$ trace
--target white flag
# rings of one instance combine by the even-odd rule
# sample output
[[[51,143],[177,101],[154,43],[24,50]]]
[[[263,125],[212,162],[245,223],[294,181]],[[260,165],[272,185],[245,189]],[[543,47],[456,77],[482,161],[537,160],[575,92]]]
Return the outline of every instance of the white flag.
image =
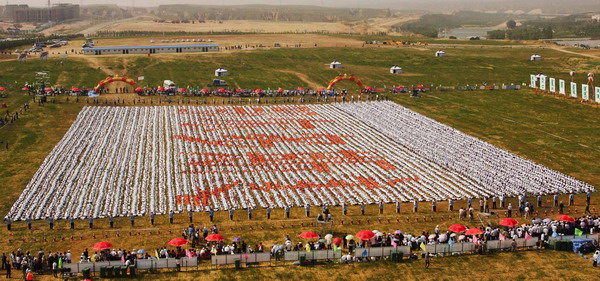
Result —
[[[595,87],[595,101],[598,103],[600,103],[600,87]]]
[[[559,80],[559,93],[563,95],[566,95],[566,85],[565,80],[561,80],[563,79]]]
[[[145,77],[143,76],[139,76],[138,79],[138,81],[141,81],[145,79]]]
[[[530,87],[535,89],[536,87],[537,89],[537,80],[536,75],[530,75]]]
[[[577,84],[575,82],[571,82],[571,90],[570,94],[571,92],[571,97],[577,98],[578,94],[577,96]]]
[[[540,83],[539,87],[542,91],[546,91],[546,78],[548,78],[544,75],[541,75],[540,78]]]
[[[587,101],[588,99],[589,101],[589,86],[586,84],[582,84],[582,99]]]
[[[553,93],[556,93],[556,79],[554,78],[549,78],[549,91]]]

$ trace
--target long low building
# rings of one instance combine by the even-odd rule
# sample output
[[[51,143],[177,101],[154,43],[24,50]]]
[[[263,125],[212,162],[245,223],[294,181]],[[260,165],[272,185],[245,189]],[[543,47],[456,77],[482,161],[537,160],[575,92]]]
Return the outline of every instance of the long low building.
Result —
[[[111,47],[101,47],[83,48],[84,55],[109,55],[132,54],[144,54],[167,53],[182,53],[205,52],[213,52],[219,50],[219,44],[198,44],[196,45],[167,45],[145,46],[133,46]]]

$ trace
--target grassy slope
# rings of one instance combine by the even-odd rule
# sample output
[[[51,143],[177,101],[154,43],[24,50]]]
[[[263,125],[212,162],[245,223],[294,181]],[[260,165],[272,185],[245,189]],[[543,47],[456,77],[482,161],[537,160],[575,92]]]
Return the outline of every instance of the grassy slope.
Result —
[[[228,80],[231,84],[249,88],[267,88],[308,86],[296,75],[277,72],[272,69],[284,69],[306,74],[308,78],[323,85],[338,72],[327,69],[325,64],[335,58],[346,64],[344,71],[358,75],[368,84],[379,87],[397,84],[438,83],[442,84],[494,82],[520,83],[528,79],[528,74],[543,71],[548,74],[565,76],[565,70],[584,65],[591,60],[550,50],[535,50],[546,58],[542,63],[533,64],[527,60],[532,51],[527,49],[486,48],[475,51],[471,48],[456,48],[447,50],[449,56],[441,60],[433,57],[433,49],[301,49],[196,55],[161,57],[100,58],[101,62],[119,69],[126,69],[129,76],[145,75],[148,83],[160,84],[162,80],[171,78],[183,86],[206,85],[213,70],[220,65],[233,72]],[[434,92],[418,100],[398,95],[394,100],[419,112],[530,159],[579,178],[600,187],[599,168],[594,161],[600,156],[598,139],[600,114],[597,107],[544,95],[534,95],[529,91],[501,91],[477,92]],[[9,141],[11,148],[8,152],[0,150],[0,195],[5,199],[0,207],[0,213],[5,214],[45,157],[68,129],[84,102],[75,105],[72,101],[36,106],[16,123],[1,129],[0,139]],[[185,227],[184,216],[179,216],[177,225],[169,226],[163,217],[151,236],[146,218],[138,220],[141,235],[126,239],[130,230],[125,219],[117,219],[118,231],[110,231],[102,219],[96,223],[101,228],[92,232],[84,228],[84,222],[80,222],[75,232],[66,231],[66,222],[58,222],[56,231],[48,231],[46,222],[37,222],[32,232],[26,231],[22,223],[15,224],[14,236],[0,240],[0,248],[4,251],[14,250],[16,244],[28,250],[43,247],[48,250],[72,249],[76,253],[100,239],[112,241],[117,247],[144,247],[148,249],[161,246]],[[301,230],[316,229],[306,225],[314,221],[302,218],[301,210],[294,210],[292,221],[284,221],[276,211],[276,223],[266,222],[259,211],[257,222],[228,223],[223,213],[217,219],[227,238],[241,236],[251,243],[262,241],[267,245],[281,242],[284,234],[297,235]],[[58,72],[53,60],[42,62],[33,60],[25,64],[2,62],[3,74],[0,82],[5,83],[32,81],[34,70],[38,67],[51,69],[53,82],[58,80],[64,87],[93,85],[105,75],[78,61],[67,61],[62,70]],[[437,213],[434,221],[414,223],[415,218],[432,215],[426,211],[417,216],[404,212],[397,223],[395,215],[387,214],[378,222],[374,206],[370,206],[368,225],[358,214],[357,208],[351,208],[351,217],[345,219],[345,225],[317,231],[337,234],[352,233],[364,228],[387,230],[402,229],[412,232],[430,230],[437,224],[447,226],[456,221],[440,221],[439,215],[450,216],[454,213]],[[528,254],[524,256],[538,265],[547,259],[564,261],[544,265],[567,277],[568,267],[581,268],[583,264],[575,255],[549,254]],[[333,279],[367,267],[372,274],[364,277],[379,278],[393,270],[391,266],[356,265],[349,267],[327,267]],[[286,268],[265,271],[250,271],[251,276],[284,279],[291,272],[300,276],[313,276],[311,271]],[[475,257],[461,257],[442,260],[451,268],[460,268],[479,260]],[[17,89],[11,89],[9,98],[4,100],[13,108],[27,99]],[[504,257],[481,259],[481,268],[488,262],[506,267],[512,262]],[[407,71],[407,75],[393,76],[386,73],[392,63],[398,63]],[[421,272],[421,264],[407,267],[413,278],[432,278]],[[230,272],[217,272],[209,275],[222,278],[237,277]],[[207,224],[206,215],[194,219],[197,224]],[[519,265],[519,275],[528,276],[528,268]],[[348,225],[350,220],[356,222],[360,219],[363,225]],[[15,237],[24,237],[26,242],[14,242]],[[582,147],[573,142],[589,145],[597,150]],[[471,273],[476,274],[478,266],[473,266]],[[450,276],[456,276],[455,272],[443,271]],[[549,134],[557,135],[569,140],[565,141]],[[578,196],[578,204],[583,204],[582,198]],[[591,274],[587,269],[580,274]],[[438,208],[445,209],[444,202]],[[169,274],[165,278],[176,279]],[[0,233],[7,234],[3,227]],[[49,242],[42,241],[45,235]]]

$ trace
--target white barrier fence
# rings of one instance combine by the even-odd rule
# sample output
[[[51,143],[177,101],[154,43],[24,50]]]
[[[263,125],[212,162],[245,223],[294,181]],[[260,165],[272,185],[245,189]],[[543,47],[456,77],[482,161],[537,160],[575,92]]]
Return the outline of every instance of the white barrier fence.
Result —
[[[380,247],[360,248],[360,247],[355,249],[355,256],[365,256],[363,253],[366,251],[366,257],[383,257],[390,256],[392,252],[402,252],[404,256],[408,256],[410,253],[410,247],[408,246],[399,246],[397,247]]]
[[[212,265],[221,265],[234,264],[236,260],[240,260],[241,263],[252,263],[269,262],[271,261],[271,257],[270,253],[258,253],[253,253],[236,254],[230,255],[215,255],[211,256],[211,261]]]
[[[112,266],[119,267],[125,265],[119,260],[117,261],[110,261],[91,263],[63,263],[62,266],[64,268],[69,268],[71,273],[81,273],[84,269],[89,268],[91,272],[99,272],[102,267],[108,266]],[[172,268],[177,268],[177,259],[173,258],[166,258],[164,259],[137,259],[135,262],[136,269],[147,270],[151,269]],[[179,263],[181,267],[194,267],[198,266],[198,260],[196,257],[190,258],[185,257],[180,259]]]
[[[562,235],[555,237],[549,237],[549,241],[555,240],[558,241],[566,240],[581,239],[591,239],[597,241],[598,241],[598,234],[587,234],[585,235],[578,236],[572,235]]]
[[[299,261],[301,256],[305,256],[307,260],[320,260],[337,259],[341,258],[341,252],[336,252],[332,250],[314,250],[309,252],[303,251],[289,251],[284,253],[284,261]]]

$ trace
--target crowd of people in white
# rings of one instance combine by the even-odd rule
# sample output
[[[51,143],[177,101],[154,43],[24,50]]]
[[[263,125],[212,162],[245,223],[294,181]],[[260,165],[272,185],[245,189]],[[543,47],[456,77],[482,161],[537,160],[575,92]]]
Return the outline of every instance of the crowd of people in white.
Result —
[[[188,211],[224,210],[263,207],[316,206],[383,202],[436,200],[536,193],[581,192],[593,189],[590,185],[539,165],[446,126],[391,102],[365,102],[322,105],[215,107],[169,106],[141,107],[85,107],[70,129],[46,159],[6,216],[12,220],[56,218],[79,218],[157,214]]]

